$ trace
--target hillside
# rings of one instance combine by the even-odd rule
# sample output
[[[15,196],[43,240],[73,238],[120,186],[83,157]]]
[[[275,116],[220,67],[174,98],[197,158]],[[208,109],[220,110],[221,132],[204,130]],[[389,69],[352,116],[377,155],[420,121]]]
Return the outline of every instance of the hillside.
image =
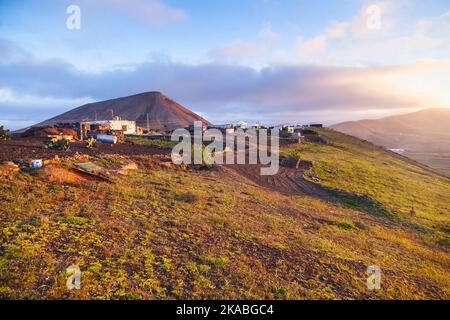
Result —
[[[330,126],[335,130],[369,141],[377,145],[390,149],[405,149],[404,155],[438,170],[450,176],[450,109],[429,109],[413,113],[374,120],[364,120],[352,122],[346,122]]]
[[[107,120],[112,118],[112,114],[119,116],[124,119],[137,121],[138,126],[147,128],[147,113],[148,115],[150,128],[156,130],[165,130],[190,126],[195,121],[201,121],[208,124],[206,120],[174,101],[159,92],[148,92],[126,97],[118,98],[105,101],[87,104],[74,109],[38,124],[35,126],[48,125],[52,125],[59,122],[73,122],[84,121],[88,119],[94,120],[96,115],[98,120]]]
[[[279,175],[267,180],[251,175],[252,165],[240,170],[227,166],[210,169],[177,167],[166,162],[170,148],[117,155],[102,149],[97,155],[72,155],[37,172],[0,173],[1,228],[0,245],[0,298],[189,299],[450,299],[450,293],[450,181],[405,161],[366,142],[326,129],[316,129],[327,144],[311,143],[285,145],[282,150],[283,159],[291,157],[303,160],[306,165],[298,169],[283,167]],[[83,157],[108,170],[112,184],[64,174]],[[79,266],[82,273],[82,286],[80,291],[67,291],[65,269],[72,264]],[[382,270],[381,291],[367,291],[366,268],[377,264]],[[137,164],[139,169],[119,174],[129,162]],[[148,149],[151,141],[142,140]]]

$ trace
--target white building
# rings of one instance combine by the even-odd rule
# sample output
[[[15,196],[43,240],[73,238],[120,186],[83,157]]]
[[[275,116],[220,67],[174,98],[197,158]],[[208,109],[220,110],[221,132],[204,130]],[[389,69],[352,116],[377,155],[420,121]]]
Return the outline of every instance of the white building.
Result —
[[[237,123],[236,126],[238,128],[245,129],[249,126],[248,125],[246,122],[242,121],[241,121]]]
[[[95,125],[108,127],[111,130],[123,131],[125,135],[126,134],[136,134],[137,130],[136,121],[123,120],[119,117],[115,117],[114,120],[94,121],[87,122],[83,122],[80,124],[95,126]]]
[[[232,124],[226,124],[224,125],[215,125],[211,126],[211,128],[220,130],[221,131],[226,134],[233,134],[235,131],[236,125]]]
[[[290,133],[294,133],[294,129],[295,129],[293,125],[286,124],[282,125],[278,125],[270,128],[280,131],[280,132],[283,131]]]

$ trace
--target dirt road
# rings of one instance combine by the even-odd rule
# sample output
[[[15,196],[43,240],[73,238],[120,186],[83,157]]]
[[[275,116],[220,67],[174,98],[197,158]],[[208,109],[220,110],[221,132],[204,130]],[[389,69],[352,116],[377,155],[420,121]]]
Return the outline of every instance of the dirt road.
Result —
[[[223,165],[222,168],[226,170],[231,170],[235,173],[255,183],[255,184],[274,191],[289,195],[307,195],[323,199],[330,199],[330,195],[319,186],[303,178],[303,169],[301,168],[297,169],[284,167],[280,166],[278,173],[276,175],[262,176],[260,173],[261,165],[249,165],[251,164],[240,165],[234,164],[236,165]]]

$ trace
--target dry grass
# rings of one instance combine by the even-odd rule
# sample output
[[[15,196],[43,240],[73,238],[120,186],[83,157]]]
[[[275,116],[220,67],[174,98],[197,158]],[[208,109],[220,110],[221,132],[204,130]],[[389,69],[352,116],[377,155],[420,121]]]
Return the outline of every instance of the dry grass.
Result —
[[[304,196],[288,196],[247,184],[227,170],[198,171],[169,169],[140,159],[131,159],[139,164],[141,169],[126,176],[113,176],[115,184],[95,182],[73,186],[49,181],[38,175],[23,173],[11,173],[15,178],[0,177],[0,255],[0,297],[27,299],[81,298],[96,299],[391,299],[450,299],[450,277],[448,248],[437,242],[449,233],[445,226],[448,216],[433,216],[433,211],[424,211],[417,217],[404,216],[400,219],[392,219],[390,215],[373,215],[363,210]],[[366,267],[378,264],[382,269],[382,290],[369,292],[366,287]],[[78,265],[82,272],[82,290],[67,291],[65,269],[72,264]],[[433,197],[436,178],[414,169],[428,178],[420,180],[422,191],[415,190],[414,199]],[[328,168],[310,154],[318,174]],[[120,166],[121,159],[90,159],[98,163],[105,162]],[[444,200],[433,204],[434,210],[444,210],[448,204]],[[395,182],[385,177],[386,190],[396,187]],[[350,191],[351,183],[340,181],[343,188]],[[403,198],[407,192],[399,190],[396,195]],[[370,196],[383,198],[375,190]],[[362,160],[355,156],[355,163]]]

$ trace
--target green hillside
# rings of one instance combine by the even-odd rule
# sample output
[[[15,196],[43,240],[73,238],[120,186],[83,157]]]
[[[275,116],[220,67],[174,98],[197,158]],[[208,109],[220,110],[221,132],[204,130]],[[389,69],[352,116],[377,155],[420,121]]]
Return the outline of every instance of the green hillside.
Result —
[[[328,144],[307,143],[285,147],[282,153],[313,162],[313,167],[303,173],[305,178],[325,189],[331,196],[323,199],[306,195],[285,195],[274,189],[264,188],[225,167],[204,170],[173,167],[155,157],[106,155],[87,158],[110,171],[109,177],[114,183],[101,182],[79,177],[72,173],[73,159],[69,158],[56,162],[37,172],[0,172],[0,298],[43,299],[55,298],[134,299],[423,299],[450,299],[449,215],[450,207],[450,181],[358,140],[326,129],[318,131]],[[382,271],[381,291],[369,291],[366,286],[366,268],[371,265],[379,265]],[[66,268],[72,264],[79,266],[82,273],[82,289],[70,291],[66,288]],[[118,174],[123,164],[135,162],[140,169]]]
[[[450,222],[450,199],[448,195],[450,182],[447,178],[438,176],[432,172],[424,170],[413,164],[406,162],[401,158],[361,140],[333,131],[322,129],[317,131],[329,144],[323,145],[307,143],[295,148],[288,148],[285,152],[305,160],[313,161],[314,166],[305,177],[316,177],[320,179],[318,183],[332,192],[342,201],[357,209],[399,220],[433,231],[446,230]]]

